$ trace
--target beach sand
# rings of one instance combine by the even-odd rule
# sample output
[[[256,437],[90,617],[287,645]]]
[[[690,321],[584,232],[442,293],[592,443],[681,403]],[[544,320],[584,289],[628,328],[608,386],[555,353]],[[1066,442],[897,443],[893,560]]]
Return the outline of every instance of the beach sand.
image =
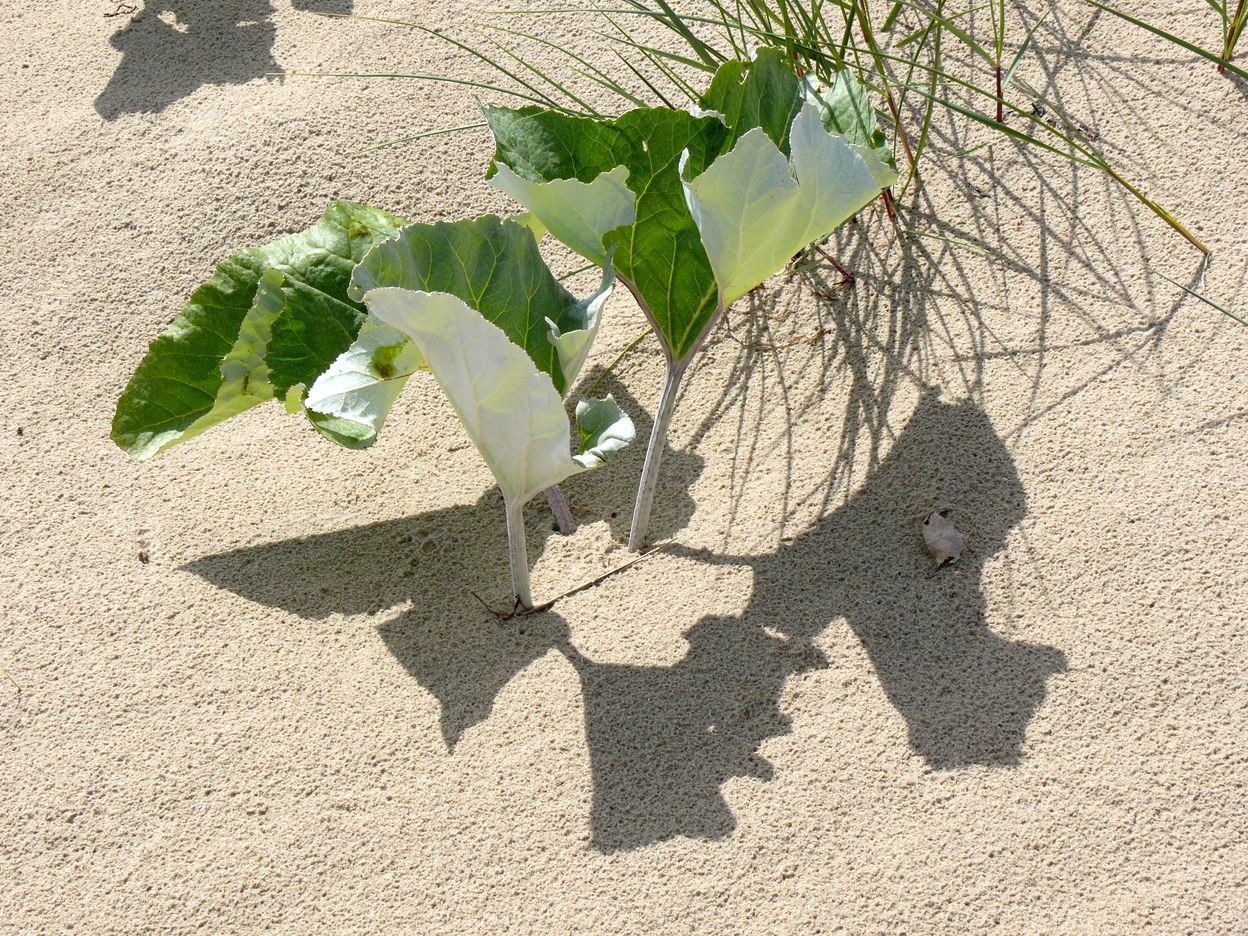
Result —
[[[3,352],[0,356],[0,803],[0,931],[116,933],[1241,933],[1248,929],[1248,487],[1248,331],[1150,273],[1149,266],[1241,312],[1248,311],[1245,87],[1164,42],[1075,4],[1056,8],[1020,72],[1096,133],[1108,156],[1211,245],[1212,264],[1105,177],[938,115],[922,195],[903,204],[901,238],[874,205],[833,242],[857,282],[782,276],[734,308],[698,363],[676,410],[652,525],[655,553],[541,614],[500,623],[476,599],[504,608],[509,588],[501,495],[434,384],[414,379],[373,449],[341,451],[275,405],[259,407],[148,463],[133,461],[107,438],[116,399],[147,348],[192,291],[233,250],[308,226],[334,197],[357,198],[423,222],[515,209],[481,180],[490,150],[479,128],[345,160],[345,154],[405,134],[477,121],[472,89],[453,84],[269,75],[324,70],[490,75],[486,67],[418,32],[313,15],[351,2],[152,2],[134,18],[101,3],[6,4],[0,15]],[[563,538],[539,498],[526,511],[538,601],[624,563],[641,443],[611,465],[565,483],[583,525]],[[649,337],[600,380],[648,435],[664,368]],[[612,297],[584,388],[646,327],[624,290]],[[969,539],[962,560],[935,574],[920,533],[923,516],[944,508]],[[465,29],[475,10],[379,0],[355,11]],[[587,22],[564,16],[538,25],[553,43],[602,55]],[[1167,24],[1212,46],[1218,27],[1205,3],[1187,0]]]

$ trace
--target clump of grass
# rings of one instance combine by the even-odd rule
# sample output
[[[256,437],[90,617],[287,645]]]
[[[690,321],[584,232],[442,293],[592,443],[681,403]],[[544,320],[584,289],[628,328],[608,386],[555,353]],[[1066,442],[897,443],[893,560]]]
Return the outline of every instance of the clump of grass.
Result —
[[[1222,61],[1218,67],[1220,73],[1225,74],[1239,39],[1248,23],[1248,0],[1239,0],[1233,12],[1230,11],[1228,3],[1224,0],[1220,3],[1210,0],[1211,5],[1217,11],[1221,13],[1223,24],[1223,35],[1224,39]]]
[[[837,72],[848,67],[884,101],[898,151],[909,170],[899,192],[921,183],[920,167],[935,112],[944,111],[986,127],[1003,136],[1104,173],[1205,255],[1210,249],[1175,216],[1117,169],[1081,124],[1017,74],[1039,28],[1051,14],[1051,7],[1031,22],[1020,21],[1022,39],[1010,58],[1008,16],[1004,0],[987,0],[989,36],[977,37],[973,16],[983,5],[948,13],[946,0],[895,0],[877,23],[868,0],[708,0],[699,13],[677,12],[667,0],[621,0],[615,8],[590,3],[539,10],[502,10],[501,14],[581,13],[598,16],[605,27],[597,35],[613,42],[619,70],[596,67],[531,33],[504,29],[512,38],[537,41],[568,58],[571,69],[634,106],[640,101],[680,106],[697,98],[691,73],[712,72],[726,60],[748,58],[756,46],[782,48],[797,71],[830,83]],[[675,50],[646,42],[629,24],[632,19],[657,23],[677,39]],[[545,91],[560,109],[581,109],[549,72],[530,65],[528,70],[545,83]],[[981,60],[992,75],[987,85],[947,63]],[[914,126],[907,126],[908,103],[920,114]],[[508,48],[510,58],[523,61],[523,54]],[[520,94],[531,95],[533,87],[526,83]],[[892,215],[892,198],[885,192],[886,205]],[[1017,103],[1010,94],[1011,87],[1020,92]],[[1088,2],[1117,13],[1094,0]]]
[[[684,106],[699,99],[699,73],[711,73],[725,61],[748,58],[759,45],[783,49],[795,72],[830,84],[837,72],[848,68],[884,102],[898,157],[909,169],[897,191],[883,193],[891,217],[895,199],[921,184],[921,167],[935,113],[942,111],[983,126],[1004,137],[1103,173],[1207,256],[1209,248],[1176,217],[1108,160],[1096,137],[1052,99],[1019,77],[1018,71],[1052,6],[1028,23],[1020,11],[1017,23],[1022,39],[1009,57],[1010,17],[1004,0],[987,0],[949,13],[946,0],[892,0],[882,18],[874,16],[869,0],[707,0],[695,12],[677,11],[668,0],[619,0],[611,8],[590,0],[579,5],[498,11],[499,17],[580,14],[598,19],[597,36],[611,43],[611,58],[597,63],[534,32],[493,23],[484,26],[486,41],[480,46],[408,21],[357,16],[353,18],[409,27],[468,53],[499,74],[495,82],[426,74],[333,73],[341,77],[404,77],[450,82],[573,114],[598,117],[610,104],[593,105],[571,85],[577,77],[605,91],[624,109],[646,105]],[[1230,61],[1236,44],[1248,21],[1248,0],[1206,0],[1223,19],[1223,48],[1210,51],[1099,0],[1085,0],[1089,5],[1145,29],[1247,80],[1248,73]],[[524,52],[538,45],[562,58],[564,68],[542,68]],[[656,44],[643,38],[639,23],[658,24],[676,41]],[[392,145],[480,124],[434,130],[381,144]],[[991,77],[986,83],[965,66],[980,61]]]

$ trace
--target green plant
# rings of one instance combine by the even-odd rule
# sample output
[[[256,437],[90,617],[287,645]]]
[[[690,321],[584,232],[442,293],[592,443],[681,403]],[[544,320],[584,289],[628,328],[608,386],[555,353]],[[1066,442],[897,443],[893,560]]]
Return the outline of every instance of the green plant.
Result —
[[[504,496],[514,595],[521,606],[532,607],[523,523],[523,505],[539,491],[552,488],[569,475],[596,467],[633,439],[632,423],[610,397],[578,403],[579,454],[572,456],[569,424],[562,400],[579,373],[597,331],[601,308],[614,284],[609,258],[598,290],[579,301],[563,288],[543,263],[530,228],[489,216],[472,221],[404,226],[392,214],[340,201],[312,229],[230,257],[194,295],[177,319],[153,345],[120,399],[114,421],[113,440],[139,458],[151,457],[267,399],[284,399],[289,410],[302,409],[319,432],[340,445],[358,449],[373,443],[397,394],[416,370],[431,370],[499,484]]]
[[[593,295],[578,302],[560,286],[541,259],[530,229],[488,216],[476,221],[409,226],[368,253],[352,275],[351,295],[362,298],[376,319],[408,337],[449,399],[462,424],[498,482],[504,498],[514,596],[523,608],[532,608],[522,509],[530,498],[575,473],[595,468],[634,439],[633,423],[610,398],[582,401],[576,407],[580,454],[571,456],[569,426],[562,398],[578,376],[597,330],[600,310],[614,284],[610,258],[605,259],[603,282]]]
[[[485,107],[485,115],[497,143],[489,181],[524,205],[554,236],[589,260],[601,264],[612,251],[617,274],[639,303],[663,349],[668,369],[639,486],[630,535],[630,548],[639,550],[645,541],[665,438],[681,383],[707,338],[731,303],[783,267],[797,251],[831,233],[897,179],[868,103],[848,72],[828,87],[797,79],[779,52],[764,50],[754,62],[728,61],[716,73],[695,114],[665,108],[638,108],[614,120],[578,116],[533,106],[517,109]]]
[[[865,94],[847,71],[828,84],[798,79],[778,52],[765,50],[753,62],[730,61],[717,71],[696,113],[665,107],[635,109],[615,120],[538,107],[484,109],[497,145],[488,178],[527,207],[522,224],[489,216],[450,224],[412,224],[363,204],[336,202],[313,228],[237,254],[220,266],[152,347],[119,400],[112,437],[138,458],[150,457],[268,399],[282,399],[290,411],[303,411],[321,435],[349,448],[373,444],[398,393],[417,370],[430,370],[498,482],[504,496],[514,592],[519,606],[532,608],[522,511],[531,496],[600,463],[633,439],[633,425],[610,397],[577,405],[579,454],[573,455],[563,400],[584,363],[617,272],[641,305],[667,357],[668,374],[639,487],[629,544],[636,550],[644,542],[666,433],[681,381],[715,325],[733,302],[872,201],[897,175]],[[541,259],[536,242],[546,229],[604,271],[598,290],[580,302],[563,289]]]
[[[1225,74],[1228,66],[1233,56],[1240,37],[1248,23],[1248,0],[1238,0],[1233,10],[1229,6],[1227,0],[1218,1],[1214,0],[1209,0],[1211,6],[1221,14],[1223,31],[1223,46],[1222,61],[1218,66],[1220,73]]]
[[[595,64],[537,34],[493,25],[488,28],[524,43],[537,43],[567,57],[568,70],[620,99],[621,105],[697,103],[692,73],[712,73],[726,62],[748,60],[757,47],[779,50],[798,77],[811,76],[829,85],[845,70],[884,101],[895,140],[909,168],[902,190],[919,177],[920,165],[936,110],[979,124],[1013,141],[1102,172],[1203,253],[1210,251],[1180,220],[1128,178],[1108,159],[1094,137],[1056,102],[1018,76],[1018,69],[1051,8],[1032,21],[1007,67],[1007,11],[1001,0],[986,0],[991,35],[984,41],[968,23],[982,3],[948,13],[946,0],[893,0],[879,25],[867,0],[710,0],[696,12],[678,11],[666,0],[621,0],[611,8],[590,0],[582,5],[506,11],[525,16],[574,12],[599,15],[606,27],[598,34],[617,45],[618,70]],[[524,51],[490,39],[493,55],[440,33],[434,35],[472,53],[503,75],[502,83],[485,85],[551,109],[588,116],[600,116],[566,82],[530,62]],[[1244,77],[1247,73],[1217,55],[1179,39],[1096,0],[1086,2],[1156,32]],[[678,47],[648,44],[626,25],[629,18],[656,23],[670,33]],[[994,77],[988,88],[966,69],[966,62],[986,63]],[[914,138],[903,116],[912,103],[922,112]],[[372,74],[359,76],[453,80],[430,75]],[[1015,104],[1008,93],[1012,85],[1022,91],[1023,101]],[[891,216],[895,198],[887,191],[883,194]],[[524,72],[520,75],[500,63],[504,58]],[[402,20],[377,21],[424,29]],[[908,31],[894,36],[903,23]]]
[[[152,345],[120,397],[112,425],[112,438],[121,448],[141,459],[150,458],[268,399],[285,400],[292,409],[300,406],[302,389],[351,346],[366,318],[363,307],[346,296],[354,266],[374,244],[396,234],[404,221],[370,206],[342,201],[332,204],[314,226],[266,245],[242,250],[219,265],[211,278],[195,290],[177,318]],[[356,448],[370,443],[375,434],[320,418],[315,411],[306,411],[312,425],[334,442]]]

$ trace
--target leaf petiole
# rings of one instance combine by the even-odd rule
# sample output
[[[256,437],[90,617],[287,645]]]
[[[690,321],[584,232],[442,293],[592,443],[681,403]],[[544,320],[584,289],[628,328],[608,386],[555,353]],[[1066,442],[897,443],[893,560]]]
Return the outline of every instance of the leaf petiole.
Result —
[[[654,422],[640,481],[630,530],[629,549],[636,552],[642,549],[647,534],[663,451],[678,392],[689,363],[688,359],[682,362],[670,364]]]
[[[524,501],[515,502],[508,500],[505,505],[506,520],[510,566],[514,594],[522,607],[526,610],[532,609],[534,603],[532,597],[525,536],[523,513]]]

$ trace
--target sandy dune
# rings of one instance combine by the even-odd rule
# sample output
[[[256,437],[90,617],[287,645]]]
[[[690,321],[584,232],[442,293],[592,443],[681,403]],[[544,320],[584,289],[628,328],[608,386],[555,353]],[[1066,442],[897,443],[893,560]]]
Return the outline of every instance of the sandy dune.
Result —
[[[467,88],[378,79],[332,80],[270,74],[324,69],[488,74],[461,54],[398,28],[312,16],[351,8],[351,0],[162,0],[129,17],[108,3],[6,4],[0,14],[2,352],[0,563],[0,932],[832,933],[1243,933],[1248,926],[1248,380],[1248,332],[1148,273],[1151,266],[1242,311],[1248,308],[1247,90],[1147,36],[1064,3],[1039,34],[1027,78],[1065,101],[1128,173],[1207,239],[1215,258],[1202,281],[1198,253],[1102,177],[1002,141],[955,160],[987,132],[938,121],[924,195],[903,211],[914,235],[897,238],[875,208],[838,236],[838,255],[859,283],[784,278],[735,309],[701,361],[678,407],[652,529],[672,545],[543,614],[500,625],[469,592],[502,606],[508,587],[501,498],[443,399],[428,383],[410,387],[374,449],[338,451],[277,406],[259,408],[147,464],[131,460],[107,439],[114,402],[146,347],[215,264],[237,247],[306,226],[333,197],[359,198],[423,221],[511,209],[481,178],[487,154],[483,130],[343,159],[373,142],[476,119]],[[527,513],[538,600],[622,563],[641,446],[565,487],[584,525],[561,538],[537,501]],[[603,381],[647,433],[663,372],[657,346],[645,340]],[[934,508],[949,508],[971,543],[961,562],[933,576],[919,523]],[[615,295],[585,380],[592,380],[645,326],[625,293]],[[471,11],[381,0],[355,10],[447,26]],[[1193,36],[1216,29],[1205,3],[1187,0],[1169,23]],[[551,40],[595,53],[583,22],[545,22]]]

